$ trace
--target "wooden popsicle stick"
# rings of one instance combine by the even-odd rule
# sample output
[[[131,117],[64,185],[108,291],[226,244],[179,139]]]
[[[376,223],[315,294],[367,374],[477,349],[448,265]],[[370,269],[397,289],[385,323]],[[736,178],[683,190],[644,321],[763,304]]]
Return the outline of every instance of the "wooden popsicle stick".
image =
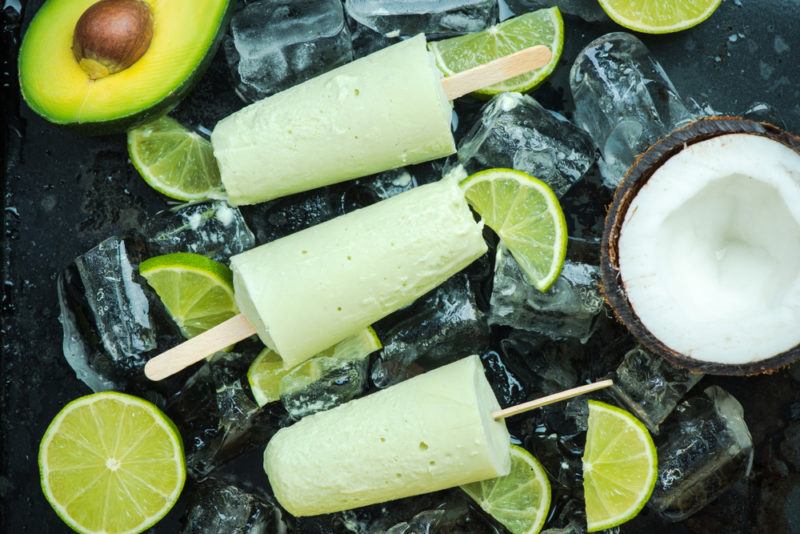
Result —
[[[552,57],[552,52],[547,46],[537,45],[519,51],[445,78],[442,81],[443,88],[449,100],[454,100],[469,93],[545,66],[549,63]]]
[[[503,409],[492,413],[492,417],[496,420],[500,420],[558,402],[612,386],[613,382],[611,378],[571,389]]]
[[[147,362],[144,371],[148,379],[155,381],[161,380],[179,372],[197,362],[255,334],[257,330],[243,314],[239,314],[186,341],[179,345],[160,354]]]

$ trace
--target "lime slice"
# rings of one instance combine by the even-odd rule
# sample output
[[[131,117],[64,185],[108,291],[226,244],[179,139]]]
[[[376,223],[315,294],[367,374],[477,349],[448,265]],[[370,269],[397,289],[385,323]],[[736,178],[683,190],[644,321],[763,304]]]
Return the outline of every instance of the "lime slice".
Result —
[[[430,43],[429,48],[434,55],[437,66],[444,76],[450,76],[529,47],[540,45],[548,46],[552,53],[552,60],[544,67],[477,91],[478,94],[489,96],[504,92],[525,92],[534,88],[544,81],[556,67],[563,48],[563,22],[559,9],[554,7],[536,11],[515,17],[477,33],[473,33]]]
[[[672,0],[668,1],[618,0],[599,0],[599,4],[609,17],[619,24],[629,29],[640,32],[654,34],[672,33],[687,29],[697,25],[709,18],[718,8],[722,0]]]
[[[555,282],[561,271],[566,253],[567,239],[566,221],[557,198],[545,183],[523,172],[511,169],[494,168],[475,173],[462,181],[461,186],[469,203],[497,234],[536,288],[544,292]]]
[[[83,533],[134,533],[146,530],[166,515],[178,499],[186,478],[182,440],[175,425],[154,404],[132,396],[114,392],[102,392],[78,398],[63,408],[51,422],[41,441],[38,457],[42,489],[46,498],[61,519],[75,531]]]
[[[551,488],[544,469],[538,461],[526,449],[511,445],[511,472],[506,476],[470,484],[461,487],[480,507],[508,529],[513,534],[536,534],[542,529],[549,510],[551,497]]]
[[[321,362],[333,360],[341,362],[359,360],[380,349],[382,345],[373,329],[369,327],[359,333],[316,355],[306,362],[294,368],[286,368],[280,356],[271,349],[264,349],[252,363],[247,374],[249,383],[254,396],[260,406],[279,400],[282,393],[296,391],[317,380],[323,375],[325,370]]]
[[[584,489],[588,532],[608,529],[628,521],[637,515],[651,495],[657,478],[657,454],[652,438],[642,423],[627,411],[601,402],[590,400],[587,438],[583,461]]]
[[[128,146],[129,156],[134,166],[147,184],[159,192],[173,199],[189,201],[224,197],[219,170],[213,152],[211,143],[196,133],[188,130],[172,118],[165,116],[128,132]]]
[[[142,262],[139,267],[140,273],[156,292],[185,337],[190,338],[211,328],[239,313],[234,297],[232,274],[229,268],[201,255],[190,253],[176,253],[154,257]]]

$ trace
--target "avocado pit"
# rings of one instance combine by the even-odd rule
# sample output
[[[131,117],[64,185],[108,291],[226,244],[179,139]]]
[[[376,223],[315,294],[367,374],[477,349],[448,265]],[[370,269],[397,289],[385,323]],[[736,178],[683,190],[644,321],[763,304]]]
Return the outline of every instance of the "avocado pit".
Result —
[[[101,0],[88,8],[81,16],[76,25],[73,36],[72,51],[81,68],[94,80],[125,70],[141,58],[150,46],[153,34],[153,19],[150,6],[142,0]]]
[[[800,160],[800,140],[773,126],[741,119],[716,119],[700,120],[658,142],[637,160],[615,194],[604,232],[602,267],[606,294],[617,315],[647,348],[679,365],[700,372],[719,374],[754,374],[775,369],[800,358]]]

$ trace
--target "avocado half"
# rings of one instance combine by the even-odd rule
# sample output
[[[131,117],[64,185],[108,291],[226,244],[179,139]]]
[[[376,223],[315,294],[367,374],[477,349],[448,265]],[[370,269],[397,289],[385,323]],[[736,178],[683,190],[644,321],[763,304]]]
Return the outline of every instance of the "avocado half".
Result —
[[[153,35],[148,48],[134,64],[124,70],[93,81],[77,62],[72,49],[74,31],[80,16],[98,0],[47,0],[34,17],[23,39],[19,56],[19,72],[21,92],[28,105],[37,113],[52,123],[76,127],[88,133],[104,133],[126,130],[165,113],[180,101],[208,66],[226,29],[232,0],[145,0],[150,7],[153,23]]]
[[[606,220],[602,246],[601,270],[607,299],[616,315],[646,348],[675,364],[696,372],[727,375],[751,375],[773,371],[800,359],[800,138],[772,125],[729,116],[699,119],[659,141],[637,159],[617,189]]]

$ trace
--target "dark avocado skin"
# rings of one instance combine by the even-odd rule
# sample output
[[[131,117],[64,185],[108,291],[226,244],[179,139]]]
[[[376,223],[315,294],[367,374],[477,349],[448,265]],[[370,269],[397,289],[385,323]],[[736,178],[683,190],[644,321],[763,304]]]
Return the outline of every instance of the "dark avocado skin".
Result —
[[[618,242],[627,210],[639,191],[662,164],[689,145],[722,135],[740,133],[764,137],[780,143],[800,154],[800,137],[773,125],[735,117],[709,117],[697,120],[661,139],[637,158],[616,190],[606,218],[601,249],[601,268],[603,292],[617,319],[626,326],[642,345],[651,352],[665,358],[674,365],[699,373],[718,375],[746,376],[771,373],[800,360],[800,346],[760,361],[739,365],[715,363],[696,360],[669,348],[650,332],[637,316],[627,296],[623,281],[619,274]]]
[[[71,123],[52,123],[86,136],[104,135],[124,132],[155,119],[171,111],[188,93],[205,73],[210,65],[227,30],[233,10],[234,0],[226,0],[226,7],[216,32],[203,59],[197,66],[188,78],[175,90],[166,96],[158,104],[129,116],[101,122]],[[34,107],[30,107],[38,114],[49,121],[49,117]],[[24,59],[20,53],[18,64],[22,65]],[[20,79],[20,88],[24,98],[24,87]],[[18,71],[18,79],[20,75]],[[27,103],[27,99],[23,98]]]

